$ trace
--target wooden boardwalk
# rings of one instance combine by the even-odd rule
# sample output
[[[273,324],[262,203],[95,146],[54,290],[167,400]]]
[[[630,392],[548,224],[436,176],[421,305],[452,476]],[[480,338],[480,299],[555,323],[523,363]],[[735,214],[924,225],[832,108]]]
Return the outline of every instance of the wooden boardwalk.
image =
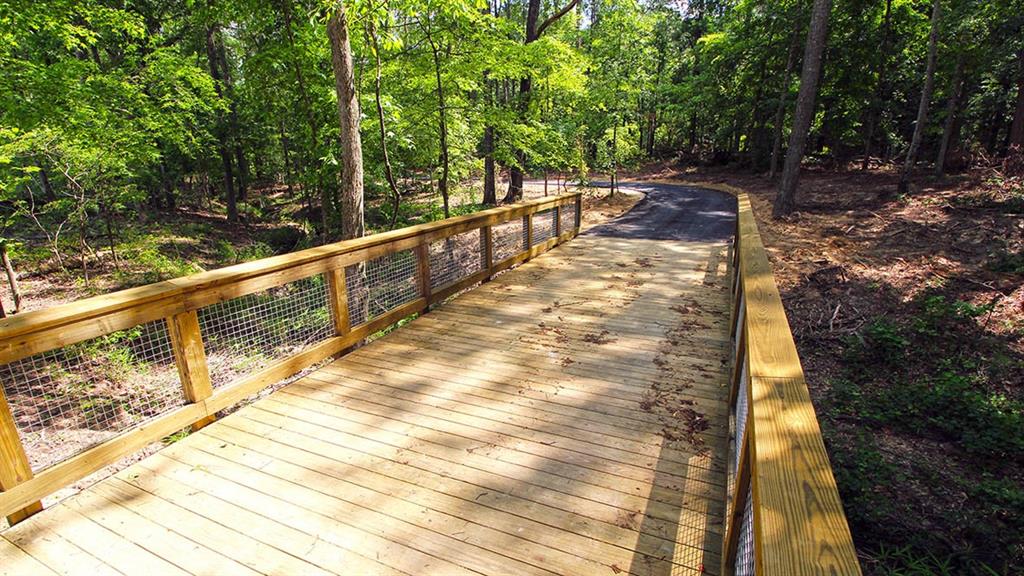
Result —
[[[718,574],[726,489],[729,303],[725,244],[603,237],[586,234],[459,297],[386,336],[310,374],[2,533],[0,540],[0,574],[269,574]]]

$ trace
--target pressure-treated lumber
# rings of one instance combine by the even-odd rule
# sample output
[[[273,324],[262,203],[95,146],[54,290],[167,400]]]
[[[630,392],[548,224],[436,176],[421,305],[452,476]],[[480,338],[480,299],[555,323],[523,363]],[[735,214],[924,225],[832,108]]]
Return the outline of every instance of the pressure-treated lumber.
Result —
[[[29,480],[33,477],[33,471],[23,447],[15,422],[4,394],[2,386],[0,386],[0,495]],[[6,515],[8,522],[12,525],[28,517],[42,509],[41,502],[29,500],[21,507],[16,507],[0,515]]]
[[[201,332],[197,313],[193,310],[176,315],[167,319],[168,332],[185,398],[189,403],[201,403],[212,395],[212,386]],[[192,431],[197,430],[213,421],[214,416],[209,416],[192,424]]]
[[[737,193],[738,206],[736,271],[739,297],[732,317],[743,325],[733,335],[740,337],[739,361],[746,361],[750,380],[750,417],[746,431],[749,454],[754,515],[755,573],[760,574],[810,575],[815,574],[860,574],[859,564],[793,338],[772,272],[747,195],[741,191]],[[735,542],[726,541],[725,565],[727,574]],[[730,530],[730,538],[737,538],[737,531]]]

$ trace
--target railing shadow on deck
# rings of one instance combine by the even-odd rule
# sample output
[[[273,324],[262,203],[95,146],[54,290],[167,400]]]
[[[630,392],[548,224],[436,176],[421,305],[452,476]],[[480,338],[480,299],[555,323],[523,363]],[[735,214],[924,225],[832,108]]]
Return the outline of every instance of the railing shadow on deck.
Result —
[[[0,500],[0,512],[12,525],[41,510],[40,499],[151,443],[189,427],[204,427],[220,412],[273,383],[281,381],[342,352],[376,332],[574,237],[580,231],[581,195],[577,193],[520,203],[451,219],[342,242],[123,291],[0,320]],[[41,457],[39,449],[52,439],[73,448]]]

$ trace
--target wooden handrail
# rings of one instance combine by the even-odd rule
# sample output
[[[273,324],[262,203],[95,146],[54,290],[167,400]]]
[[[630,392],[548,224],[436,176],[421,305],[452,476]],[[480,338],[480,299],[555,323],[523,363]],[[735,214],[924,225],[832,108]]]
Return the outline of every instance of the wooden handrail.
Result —
[[[91,298],[0,320],[0,365],[157,320],[164,320],[186,403],[123,432],[76,455],[33,474],[5,396],[0,392],[0,515],[7,515],[12,524],[40,510],[40,499],[141,448],[189,426],[202,426],[215,418],[216,414],[268,385],[294,375],[320,361],[343,352],[366,337],[507,268],[527,260],[578,234],[582,205],[580,192],[493,208],[468,215],[318,247]],[[305,350],[217,389],[212,387],[196,310],[201,308],[320,274],[326,278],[327,298],[335,334]],[[345,275],[345,267],[409,249],[416,253],[418,297],[357,326],[350,325]],[[485,265],[480,271],[438,287],[430,285],[429,244],[473,229],[481,231]],[[558,218],[561,206],[575,207],[575,226],[554,236],[536,244],[529,240],[517,253],[500,261],[494,261],[491,232],[493,226],[523,217],[525,230],[531,230],[533,215],[549,209]]]
[[[739,465],[731,472],[722,574],[734,575],[741,532],[752,528],[753,573],[759,575],[861,574],[860,567],[785,311],[758,229],[749,198],[741,189],[713,186],[737,196],[736,242],[733,247],[732,271],[735,288],[732,313],[734,350],[730,407],[738,426],[744,424],[742,437],[735,440],[731,462],[739,456]],[[745,526],[744,509],[749,497],[752,501],[752,526]],[[741,411],[736,401],[743,396],[745,409]]]

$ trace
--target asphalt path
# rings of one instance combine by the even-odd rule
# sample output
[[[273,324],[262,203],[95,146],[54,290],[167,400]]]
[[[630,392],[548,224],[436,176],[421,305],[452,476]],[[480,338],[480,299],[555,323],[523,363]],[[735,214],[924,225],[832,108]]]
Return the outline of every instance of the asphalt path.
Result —
[[[728,242],[735,232],[736,202],[734,197],[724,192],[680,184],[626,182],[619,188],[640,191],[647,196],[627,213],[605,223],[588,228],[583,234],[610,237],[707,242]],[[606,182],[594,182],[597,187],[608,187]]]

